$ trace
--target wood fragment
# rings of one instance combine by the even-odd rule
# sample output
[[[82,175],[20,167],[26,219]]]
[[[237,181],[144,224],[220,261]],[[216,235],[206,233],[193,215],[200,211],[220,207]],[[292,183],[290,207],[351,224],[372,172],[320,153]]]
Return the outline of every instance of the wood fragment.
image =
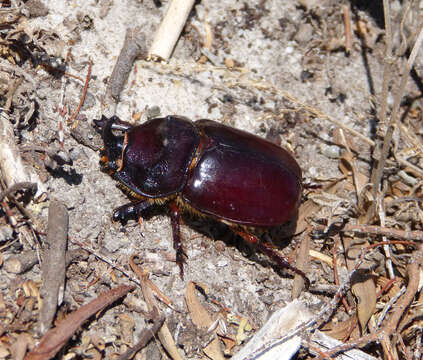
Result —
[[[337,228],[333,223],[329,229],[323,225],[319,225],[315,226],[315,230],[321,231],[332,231],[333,227],[333,231],[348,232],[353,232],[366,234],[379,235],[385,235],[385,236],[397,239],[402,239],[410,241],[423,241],[423,231],[415,230],[413,231],[397,229],[373,225],[361,224],[356,225],[352,224],[348,224],[344,225],[340,228]]]
[[[38,261],[37,253],[34,250],[22,251],[19,255],[12,256],[5,260],[4,268],[7,272],[15,274],[21,274],[31,269]]]
[[[296,262],[296,268],[306,273],[307,273],[309,261],[310,243],[310,230],[306,230],[301,237],[299,243],[300,241],[299,249],[297,253]],[[298,298],[305,287],[305,281],[303,277],[296,273],[294,276],[294,280],[291,292],[291,299],[295,299]]]
[[[43,306],[40,315],[40,330],[43,335],[49,329],[53,322],[58,304],[59,292],[63,291],[65,283],[66,257],[67,242],[69,217],[66,206],[58,201],[52,200],[49,207],[48,222],[47,245],[44,252],[42,267],[42,277],[43,281],[41,289],[41,295],[43,299]]]
[[[108,105],[108,101],[118,102],[121,93],[125,83],[133,66],[134,62],[137,58],[145,58],[147,53],[145,35],[141,28],[137,27],[133,28],[127,28],[124,43],[110,77],[106,91],[105,103]]]
[[[351,27],[350,10],[348,5],[345,5],[343,8],[344,23],[345,35],[345,48],[347,55],[350,53],[352,46],[352,34]]]
[[[55,356],[57,353],[67,342],[85,321],[93,315],[110,305],[118,299],[124,296],[135,288],[132,286],[122,285],[100,295],[95,299],[70,314],[58,323],[56,327],[48,331],[41,340],[37,347],[28,354],[25,358],[25,360],[42,360],[49,359]]]
[[[178,39],[184,27],[189,14],[196,0],[171,0],[168,8],[159,28],[156,33],[151,47],[149,53],[148,58],[155,60],[161,60],[168,61],[172,53]]]

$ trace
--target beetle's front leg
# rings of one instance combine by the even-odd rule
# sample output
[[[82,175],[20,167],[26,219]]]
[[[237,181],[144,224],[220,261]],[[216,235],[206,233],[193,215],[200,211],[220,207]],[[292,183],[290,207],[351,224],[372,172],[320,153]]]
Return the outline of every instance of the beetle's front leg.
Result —
[[[245,241],[254,245],[258,250],[266,255],[280,266],[288,269],[303,277],[307,290],[310,285],[310,281],[304,272],[291,265],[287,260],[277,253],[271,244],[261,241],[254,235],[235,229],[234,228],[234,232],[241,236]]]
[[[113,211],[113,216],[112,214],[113,221],[120,221],[124,222],[128,220],[130,218],[138,218],[141,216],[141,212],[146,209],[153,205],[153,204],[154,203],[149,200],[143,200],[138,202],[125,204],[117,208]]]
[[[183,246],[180,233],[180,220],[181,216],[179,207],[177,206],[176,202],[170,202],[170,213],[172,229],[173,237],[173,246],[176,251],[176,263],[178,264],[180,271],[180,276],[183,280],[184,273],[183,266],[185,254],[183,250]]]

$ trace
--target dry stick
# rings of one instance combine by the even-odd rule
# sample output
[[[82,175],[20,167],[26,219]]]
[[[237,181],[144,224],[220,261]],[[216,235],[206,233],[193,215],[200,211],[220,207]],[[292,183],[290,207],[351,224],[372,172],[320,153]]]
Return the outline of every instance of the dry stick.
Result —
[[[361,225],[345,224],[342,228],[336,229],[337,231],[348,232],[354,232],[366,234],[381,235],[394,238],[401,239],[405,239],[409,241],[423,241],[423,231],[412,231],[396,229],[372,225]],[[318,225],[314,228],[319,231],[326,231],[327,227],[323,225]]]
[[[399,29],[401,40],[401,44],[397,52],[398,57],[399,56],[403,56],[405,53],[407,49],[407,41],[406,37],[404,33],[404,26],[407,19],[410,11],[413,4],[413,0],[410,0],[410,1],[403,15],[401,20]]]
[[[337,265],[337,252],[339,244],[339,236],[335,236],[335,242],[333,246],[333,265],[334,277],[335,285],[339,286],[340,285],[339,281],[339,277]],[[345,309],[347,314],[351,314],[352,310],[346,298],[342,293],[341,295],[341,300]]]
[[[77,120],[73,125],[72,123],[77,116],[83,104],[84,103],[88,88],[90,77],[91,77],[92,63],[93,62],[89,61],[88,66],[88,70],[83,90],[83,93],[77,108],[68,121],[68,124],[72,124],[72,126],[70,126],[74,129],[78,124]]]
[[[343,8],[344,21],[345,37],[345,49],[347,54],[349,54],[351,50],[352,44],[351,24],[349,5],[345,5]]]
[[[149,58],[156,60],[161,60],[168,61],[171,55],[177,41],[185,25],[187,19],[195,0],[171,0],[168,8],[159,28],[156,33],[151,47],[149,53]]]
[[[72,243],[87,251],[91,254],[98,258],[100,260],[106,263],[126,277],[131,281],[140,286],[141,286],[141,282],[126,271],[121,267],[116,264],[114,260],[110,259],[105,256],[100,254],[97,252],[92,248],[86,245],[85,244],[75,240],[69,239],[71,243]]]
[[[402,287],[386,304],[384,308],[378,317],[376,327],[379,328],[382,324],[383,321],[388,313],[388,312],[393,306],[398,299],[405,293],[406,289],[406,287]]]
[[[4,264],[4,268],[7,272],[15,274],[21,274],[32,268],[38,261],[38,257],[36,252],[32,250],[27,250],[29,251],[24,251],[19,253],[19,255],[10,257],[11,258],[6,259]]]
[[[304,232],[299,241],[300,245],[297,252],[296,261],[296,268],[306,273],[308,269],[309,260],[310,244],[310,228]],[[305,286],[305,281],[303,277],[298,274],[294,274],[294,280],[291,292],[291,299],[295,299],[299,297],[301,293]]]
[[[412,360],[410,354],[409,354],[407,349],[404,343],[402,336],[398,334],[398,340],[400,344],[402,350],[406,359],[407,360]]]
[[[252,86],[259,90],[270,91],[283,97],[287,99],[318,118],[324,119],[337,126],[347,131],[355,136],[359,138],[371,146],[375,146],[375,142],[370,139],[359,132],[353,129],[341,122],[332,118],[320,110],[312,106],[306,104],[300,100],[293,96],[287,92],[279,89],[268,83],[250,80],[245,81],[241,80],[237,80],[232,86]]]
[[[145,58],[147,52],[146,47],[146,43],[144,34],[139,26],[134,28],[127,28],[124,43],[110,77],[106,91],[105,103],[108,104],[109,101],[114,102],[118,102],[122,90],[132,68],[134,62],[138,57]]]
[[[382,177],[392,138],[398,119],[401,99],[408,79],[408,75],[412,68],[416,57],[423,41],[423,28],[421,28],[417,39],[414,45],[408,60],[405,64],[403,70],[399,89],[396,95],[390,120],[388,128],[384,137],[384,140],[380,156],[377,166],[372,175],[372,181],[373,185],[372,192],[373,198],[376,199]],[[376,208],[376,204],[374,201],[366,215],[366,223],[368,223],[375,213]],[[388,0],[384,0],[384,6],[387,5],[389,10]],[[389,18],[389,14],[385,14],[385,22]],[[382,102],[382,106],[386,106],[386,104]],[[383,110],[386,115],[386,107]]]
[[[50,202],[48,217],[48,224],[47,243],[48,249],[45,250],[42,266],[42,275],[43,283],[40,292],[43,298],[43,305],[40,316],[40,330],[43,335],[51,326],[56,312],[58,302],[59,292],[64,289],[66,264],[66,257],[69,216],[65,205],[58,201],[54,200]]]
[[[389,245],[384,245],[383,249],[384,249],[385,254],[386,258],[386,267],[388,271],[389,278],[392,279],[395,277],[392,260],[391,253]],[[379,215],[380,223],[382,227],[385,227],[386,222],[385,221],[385,209],[384,209],[382,200],[379,196],[378,199],[378,203]],[[382,236],[382,240],[386,242],[386,236]]]

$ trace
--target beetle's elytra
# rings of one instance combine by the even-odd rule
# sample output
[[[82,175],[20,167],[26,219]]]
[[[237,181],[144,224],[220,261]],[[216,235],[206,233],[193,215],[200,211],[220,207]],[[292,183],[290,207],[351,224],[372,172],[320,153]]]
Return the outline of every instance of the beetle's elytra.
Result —
[[[290,266],[281,258],[277,259],[270,246],[261,242],[253,235],[249,234],[247,229],[252,227],[267,228],[281,225],[296,217],[302,191],[301,170],[294,158],[285,150],[270,142],[249,133],[209,120],[200,120],[193,122],[183,117],[173,116],[152,119],[138,126],[132,126],[114,116],[109,119],[103,116],[101,120],[95,120],[96,126],[101,130],[104,143],[102,162],[109,171],[133,196],[135,201],[116,209],[113,216],[115,220],[124,219],[129,215],[140,216],[142,211],[155,203],[166,203],[170,205],[174,245],[177,251],[177,261],[183,274],[183,254],[179,230],[180,210],[188,210],[212,217],[229,225],[245,239],[258,244],[259,248],[275,259],[283,266],[290,268],[304,276],[302,272]],[[113,133],[112,129],[120,130],[123,134],[118,136]]]

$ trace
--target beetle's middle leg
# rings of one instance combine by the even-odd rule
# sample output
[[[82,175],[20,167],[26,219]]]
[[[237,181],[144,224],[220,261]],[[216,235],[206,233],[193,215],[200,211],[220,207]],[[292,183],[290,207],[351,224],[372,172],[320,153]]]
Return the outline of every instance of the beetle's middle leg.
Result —
[[[289,262],[280,255],[275,250],[272,245],[266,242],[261,241],[254,235],[241,231],[237,229],[233,229],[235,233],[241,236],[244,240],[253,245],[261,252],[268,256],[271,260],[275,262],[280,266],[288,269],[303,277],[307,289],[310,285],[310,281],[304,272],[291,265]]]
[[[181,212],[178,206],[175,201],[170,203],[170,213],[172,229],[173,237],[173,246],[176,251],[176,262],[179,266],[181,279],[183,279],[184,273],[183,266],[185,254],[183,250],[183,246],[180,232],[180,228]]]

